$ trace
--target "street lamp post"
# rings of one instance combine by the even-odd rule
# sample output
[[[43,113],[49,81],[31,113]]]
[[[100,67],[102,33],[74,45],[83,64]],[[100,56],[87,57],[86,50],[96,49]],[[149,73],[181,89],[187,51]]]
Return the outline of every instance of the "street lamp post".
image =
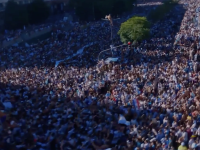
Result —
[[[114,26],[110,25],[111,31],[111,40],[113,46],[113,27]]]
[[[105,18],[106,20],[110,21],[111,35],[111,39],[113,45],[113,27],[112,29],[113,25],[113,21],[111,15],[109,14],[110,15],[106,15]]]
[[[113,50],[112,52],[113,46],[113,20],[111,16],[111,14],[108,15],[107,16],[106,14],[105,19],[102,20],[108,20],[110,22],[111,34],[111,47],[110,45],[111,49],[112,55],[113,58]],[[121,18],[116,18],[119,19]],[[116,19],[115,18],[115,20],[116,20]]]

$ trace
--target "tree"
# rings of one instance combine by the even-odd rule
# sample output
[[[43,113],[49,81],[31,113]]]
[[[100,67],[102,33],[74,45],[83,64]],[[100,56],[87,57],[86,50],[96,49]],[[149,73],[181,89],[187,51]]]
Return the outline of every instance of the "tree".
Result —
[[[145,17],[137,17],[135,16],[129,19],[125,22],[121,24],[120,31],[119,29],[118,33],[120,36],[122,42],[124,43],[136,41],[140,41],[148,38],[150,34],[150,24]]]
[[[29,19],[29,23],[34,24],[39,23],[45,20],[49,17],[50,13],[50,9],[44,1],[45,0],[34,0],[33,2],[28,5],[28,11]]]
[[[26,9],[26,7],[22,5],[18,5],[17,3],[12,0],[11,0],[7,2],[5,10],[4,19],[4,23],[5,29],[11,30],[16,29],[23,28],[23,26],[28,24],[28,15]]]

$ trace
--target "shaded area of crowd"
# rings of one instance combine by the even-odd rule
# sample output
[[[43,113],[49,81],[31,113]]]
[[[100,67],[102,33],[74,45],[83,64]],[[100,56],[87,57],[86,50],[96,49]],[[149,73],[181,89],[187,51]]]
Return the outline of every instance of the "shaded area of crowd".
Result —
[[[84,27],[78,23],[74,23],[74,29],[70,32],[65,32],[63,38],[58,38],[62,31],[58,30],[52,33],[52,37],[28,48],[24,47],[12,47],[1,50],[0,92],[1,110],[0,116],[1,120],[0,129],[0,149],[5,150],[15,149],[19,150],[23,149],[36,150],[66,150],[70,149],[85,150],[95,149],[100,150],[108,149],[141,150],[200,150],[200,90],[199,85],[200,81],[199,66],[199,24],[197,15],[198,1],[193,0],[187,1],[182,0],[178,6],[173,9],[164,19],[158,22],[152,27],[151,32],[152,38],[137,44],[130,50],[125,47],[121,47],[114,50],[114,55],[119,57],[119,63],[105,63],[103,60],[96,65],[97,58],[98,54],[101,50],[109,47],[111,42],[109,23],[101,21],[89,23]],[[80,50],[83,46],[87,46],[80,53],[65,63],[55,68],[55,61],[60,60],[72,55]],[[116,33],[120,24],[124,19],[114,21],[114,45],[120,45],[121,43]],[[180,26],[180,30],[177,34],[178,26]],[[184,13],[183,5],[187,11]]]

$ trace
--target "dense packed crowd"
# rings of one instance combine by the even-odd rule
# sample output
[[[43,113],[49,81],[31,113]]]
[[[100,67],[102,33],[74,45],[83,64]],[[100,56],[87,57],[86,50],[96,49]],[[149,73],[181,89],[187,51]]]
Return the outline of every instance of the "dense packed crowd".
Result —
[[[13,30],[9,31],[10,30],[5,30],[5,31],[4,35],[1,35],[1,42],[3,43],[7,41],[11,41],[16,39],[18,38],[23,34],[29,33],[30,34],[29,32],[37,32],[43,30],[43,29],[48,27],[48,25],[44,24],[46,25],[32,26],[31,28],[27,28],[25,25],[23,30],[21,29],[17,30]]]
[[[185,150],[200,150],[200,90],[199,85],[200,81],[199,66],[198,62],[200,58],[198,10],[198,0],[181,0],[177,6],[162,20],[153,25],[151,29],[151,34],[152,38],[136,44],[130,50],[125,46],[114,49],[114,55],[119,58],[119,62],[106,62],[102,60],[95,66],[100,51],[109,47],[112,41],[110,35],[110,27],[108,22],[100,21],[89,23],[84,26],[78,23],[74,23],[72,31],[63,31],[58,29],[52,33],[52,37],[29,47],[12,47],[1,49],[0,64],[0,149],[5,150],[20,150],[24,149],[31,150],[88,150],[92,149],[101,150]],[[120,25],[125,19],[114,20],[113,35],[113,45],[121,45],[120,40],[116,33]],[[65,59],[65,62],[55,67],[55,61]]]
[[[34,25],[24,26],[23,29],[15,30],[5,30],[5,32],[4,34],[0,34],[0,43],[2,47],[7,47],[8,45],[10,46],[14,44],[18,44],[19,43],[19,39],[26,40],[32,38],[30,37],[35,37],[36,35],[40,35],[40,33],[44,33],[47,32],[52,29],[63,29],[61,28],[65,27],[71,23],[71,19],[70,21],[69,17],[64,17],[69,19],[65,20],[64,18],[63,16],[63,18],[53,22],[53,24],[51,17],[48,22],[48,23],[43,24],[39,25]],[[60,18],[59,15],[58,18]]]

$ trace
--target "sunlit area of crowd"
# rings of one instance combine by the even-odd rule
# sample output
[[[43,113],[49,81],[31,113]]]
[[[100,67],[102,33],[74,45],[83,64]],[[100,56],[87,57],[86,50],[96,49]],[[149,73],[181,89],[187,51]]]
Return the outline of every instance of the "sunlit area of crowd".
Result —
[[[150,26],[150,38],[130,45],[122,43],[117,33],[122,23],[137,13],[119,16],[118,20],[113,19],[113,26],[111,27],[110,22],[105,20],[94,21],[86,23],[76,22],[69,22],[73,27],[68,31],[64,31],[58,28],[52,32],[49,38],[27,46],[11,46],[0,49],[0,150],[200,150],[200,40],[199,0],[180,0],[176,6],[161,20]],[[34,30],[51,26],[50,24],[34,27]],[[152,1],[148,5],[156,6],[161,3]],[[28,33],[32,31],[24,29],[23,31]],[[54,24],[60,26],[62,21]],[[145,1],[140,7],[147,5]],[[12,39],[10,35],[4,39]],[[111,45],[115,46],[110,49]]]

